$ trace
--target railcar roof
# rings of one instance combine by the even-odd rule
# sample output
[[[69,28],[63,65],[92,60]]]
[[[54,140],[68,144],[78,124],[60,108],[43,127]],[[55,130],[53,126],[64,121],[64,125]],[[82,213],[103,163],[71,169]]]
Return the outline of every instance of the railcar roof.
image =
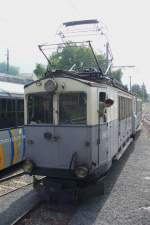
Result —
[[[23,84],[19,84],[7,82],[0,81],[0,97],[23,97],[24,93],[24,86]]]
[[[55,78],[59,77],[72,79],[80,82],[90,86],[100,87],[101,84],[105,84],[119,89],[132,95],[136,95],[135,94],[129,91],[118,81],[111,77],[102,75],[98,72],[90,71],[92,72],[86,72],[78,73],[70,71],[58,70],[54,70],[56,71],[51,71],[47,72],[47,74],[39,80],[43,80],[49,78]],[[25,88],[37,82],[38,81],[34,81],[30,83],[25,85]]]

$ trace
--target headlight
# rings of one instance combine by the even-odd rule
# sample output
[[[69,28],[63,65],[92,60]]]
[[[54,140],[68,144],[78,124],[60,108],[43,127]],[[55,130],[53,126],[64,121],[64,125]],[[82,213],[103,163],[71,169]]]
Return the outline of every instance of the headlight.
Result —
[[[29,160],[27,159],[24,163],[23,165],[23,169],[25,173],[31,173],[33,169],[33,163]]]
[[[75,174],[78,178],[82,179],[86,177],[88,174],[88,168],[87,168],[84,166],[79,166],[81,167],[77,167],[75,170]]]
[[[57,82],[54,80],[50,80],[46,81],[46,83],[44,85],[45,90],[51,92],[55,92],[57,90],[58,86]]]

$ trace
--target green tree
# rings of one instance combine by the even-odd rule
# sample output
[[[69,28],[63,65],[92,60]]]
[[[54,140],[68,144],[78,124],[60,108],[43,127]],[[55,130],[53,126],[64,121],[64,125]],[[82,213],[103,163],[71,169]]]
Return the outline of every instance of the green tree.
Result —
[[[43,65],[38,63],[37,62],[36,67],[33,72],[35,73],[38,78],[40,78],[44,75],[46,71],[46,67]]]
[[[69,45],[65,47],[64,47],[61,52],[55,52],[50,56],[50,60],[52,64],[52,68],[54,68],[68,70],[73,67],[74,67],[74,70],[80,71],[84,69],[82,68],[96,68],[97,66],[95,62],[94,57],[89,47],[79,47],[75,45],[74,47],[73,47]],[[96,55],[102,69],[104,71],[106,67],[105,59],[104,55],[96,54],[98,55]]]
[[[142,99],[144,101],[148,101],[148,95],[144,82],[141,86],[137,84],[132,85],[132,92],[136,93],[138,97]]]
[[[143,101],[147,101],[148,99],[148,95],[145,84],[143,83],[141,87],[142,97]]]
[[[116,69],[118,70],[112,71],[110,72],[112,77],[121,82],[122,82],[122,78],[123,74],[121,69]]]
[[[133,85],[132,86],[132,92],[136,93],[138,96],[141,96],[141,89],[140,85],[136,84],[135,84]]]
[[[9,67],[9,74],[14,75],[15,75],[19,74],[19,68],[11,65]],[[7,73],[7,64],[5,62],[1,62],[3,63],[0,63],[0,73]]]

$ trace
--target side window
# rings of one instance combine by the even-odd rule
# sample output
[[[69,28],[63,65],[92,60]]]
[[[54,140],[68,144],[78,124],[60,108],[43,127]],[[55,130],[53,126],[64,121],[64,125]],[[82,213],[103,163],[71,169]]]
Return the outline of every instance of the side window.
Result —
[[[119,108],[118,113],[119,115],[119,119],[120,121],[126,118],[127,114],[127,99],[121,96],[119,96],[119,106],[118,106]]]
[[[7,126],[7,128],[10,127],[16,127],[16,123],[17,125],[16,120],[16,99],[8,99],[7,102],[7,109],[8,111],[7,112],[9,116],[8,115],[9,121],[8,119],[9,122]],[[10,104],[9,106],[8,108],[8,104]]]
[[[2,101],[5,99],[0,99],[0,129],[3,129],[5,127],[5,123],[4,118],[6,111],[5,113],[4,103],[6,102]]]
[[[124,97],[122,98],[123,102],[123,119],[125,119],[125,98]]]
[[[123,111],[122,106],[122,97],[120,95],[119,99],[120,97],[120,120],[122,120],[122,109]]]
[[[127,110],[127,106],[126,102],[128,102],[126,100],[128,99],[124,98],[124,111],[125,109],[124,117],[126,120],[127,116],[127,112],[126,114]]]
[[[126,118],[131,117],[132,109],[132,101],[131,99],[120,96],[119,95],[118,106],[118,113],[119,121],[120,121]]]
[[[104,115],[101,117],[101,121],[102,123],[107,121],[107,110],[108,109],[104,108],[104,102],[106,99],[106,92],[100,92],[99,95],[99,111],[100,115]]]
[[[104,102],[106,99],[106,93],[104,92],[100,92],[99,95],[99,100],[100,102]]]
[[[4,99],[0,99],[0,129],[2,129],[12,127],[16,127],[18,125],[23,125],[24,123],[24,103],[23,99],[12,99],[2,98]]]
[[[13,111],[13,102],[16,100],[10,99],[2,98],[4,99],[0,99],[0,129],[9,128],[9,127],[13,127],[16,125],[16,121],[15,110],[14,112],[15,108],[14,109]]]
[[[17,104],[17,111],[16,109],[17,113],[17,125],[21,126],[22,125],[24,124],[24,100],[22,99],[18,99],[17,102],[16,106]]]
[[[132,114],[132,100],[130,99],[129,104],[129,108],[130,118]]]
[[[118,96],[118,118],[120,122],[120,96]]]
[[[12,109],[12,99],[7,99],[6,102],[7,107],[5,108],[7,108],[6,112],[7,120],[6,128],[11,127],[13,127],[15,122],[15,119],[12,114],[13,114]]]
[[[1,129],[9,127],[9,122],[10,118],[9,120],[8,106],[9,102],[8,104],[8,99],[1,99],[2,114],[1,115]]]

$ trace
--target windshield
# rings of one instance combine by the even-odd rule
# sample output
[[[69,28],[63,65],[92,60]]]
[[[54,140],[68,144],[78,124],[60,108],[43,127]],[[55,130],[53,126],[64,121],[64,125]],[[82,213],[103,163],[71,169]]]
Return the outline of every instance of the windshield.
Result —
[[[59,99],[59,123],[62,124],[86,124],[87,118],[87,102],[86,100],[87,98],[85,93],[63,93],[65,94],[60,94]]]
[[[51,94],[47,93],[44,93],[40,94],[32,94],[28,96],[28,123],[53,123],[53,96]]]

